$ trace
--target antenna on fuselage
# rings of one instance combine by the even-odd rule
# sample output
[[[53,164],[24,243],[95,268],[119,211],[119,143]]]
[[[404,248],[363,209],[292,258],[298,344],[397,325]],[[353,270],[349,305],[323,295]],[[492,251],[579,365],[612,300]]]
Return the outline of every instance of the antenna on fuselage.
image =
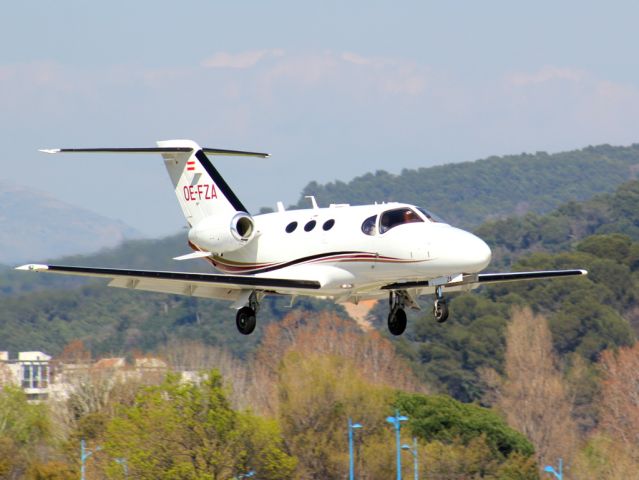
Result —
[[[315,196],[309,195],[311,196],[304,196],[311,201],[312,207],[314,209],[319,209],[317,202],[315,198]]]

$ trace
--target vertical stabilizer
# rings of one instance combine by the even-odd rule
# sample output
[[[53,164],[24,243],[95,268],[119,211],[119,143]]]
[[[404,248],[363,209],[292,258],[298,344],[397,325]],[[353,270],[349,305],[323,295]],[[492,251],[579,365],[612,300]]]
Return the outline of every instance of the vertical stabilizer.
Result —
[[[247,212],[246,208],[231,189],[213,165],[200,146],[191,140],[170,140],[157,142],[158,148],[168,150],[162,152],[166,168],[172,181],[179,204],[190,226],[196,225],[204,218],[212,216],[222,216],[228,219],[238,212]],[[188,148],[188,151],[170,151],[170,149],[178,149]]]

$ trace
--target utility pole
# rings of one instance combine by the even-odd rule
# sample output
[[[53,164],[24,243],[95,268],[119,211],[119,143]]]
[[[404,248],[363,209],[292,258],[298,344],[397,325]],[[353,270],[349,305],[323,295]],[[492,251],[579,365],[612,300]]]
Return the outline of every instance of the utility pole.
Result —
[[[362,425],[358,423],[352,423],[351,417],[348,420],[348,429],[349,451],[349,480],[354,480],[354,461],[353,430],[355,429],[362,428]]]
[[[397,474],[396,476],[397,480],[402,480],[401,463],[401,444],[400,437],[401,421],[407,421],[408,417],[399,415],[399,410],[396,410],[395,416],[389,416],[386,420],[394,426],[396,434],[396,448],[397,452],[396,454],[397,458],[396,462],[397,466]]]
[[[411,446],[407,444],[402,445],[402,449],[409,451],[413,456],[414,458],[414,480],[419,480],[418,459],[417,442],[417,438],[413,436],[413,445],[412,449]]]
[[[86,449],[86,444],[84,438],[81,441],[81,480],[86,480],[86,460],[94,453],[102,450],[102,446],[97,446],[94,450],[90,450]]]

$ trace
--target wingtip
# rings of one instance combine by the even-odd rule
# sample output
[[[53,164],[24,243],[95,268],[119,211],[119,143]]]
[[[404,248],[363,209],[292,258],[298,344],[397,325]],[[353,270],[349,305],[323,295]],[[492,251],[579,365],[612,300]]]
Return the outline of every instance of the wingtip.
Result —
[[[38,151],[43,153],[52,154],[60,153],[61,149],[57,148],[58,149],[39,149]]]
[[[588,271],[584,269],[580,269],[581,275],[588,275]]]
[[[39,264],[27,264],[21,266],[15,267],[15,270],[28,271],[44,271],[48,270],[48,266],[47,265]]]

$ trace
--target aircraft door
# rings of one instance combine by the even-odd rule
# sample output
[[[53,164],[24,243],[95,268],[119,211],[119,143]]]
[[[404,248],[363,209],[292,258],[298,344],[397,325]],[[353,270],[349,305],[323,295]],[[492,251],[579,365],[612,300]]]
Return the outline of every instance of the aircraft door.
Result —
[[[378,263],[380,253],[381,241],[378,231],[378,215],[374,215],[365,219],[362,224],[361,229],[366,236],[364,241],[366,246],[366,252],[374,255],[370,263],[370,268],[375,269]]]

